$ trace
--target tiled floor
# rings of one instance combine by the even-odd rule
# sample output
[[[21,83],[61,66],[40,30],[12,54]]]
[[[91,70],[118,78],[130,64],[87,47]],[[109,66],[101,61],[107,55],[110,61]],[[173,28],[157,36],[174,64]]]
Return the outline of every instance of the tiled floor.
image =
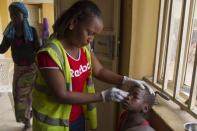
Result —
[[[10,99],[8,95],[8,93],[2,93],[4,94],[0,94],[0,131],[21,131],[23,127],[23,124],[19,123],[16,123],[14,115],[14,113],[11,103]],[[33,130],[31,129],[27,130],[29,131]]]

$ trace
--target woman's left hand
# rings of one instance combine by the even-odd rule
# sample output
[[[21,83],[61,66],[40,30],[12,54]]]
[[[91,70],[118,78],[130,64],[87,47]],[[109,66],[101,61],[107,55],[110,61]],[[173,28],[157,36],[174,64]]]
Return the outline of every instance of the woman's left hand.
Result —
[[[122,84],[123,82],[124,85],[131,86],[136,86],[134,85],[141,87],[139,88],[143,89],[147,88],[150,93],[151,94],[155,94],[153,89],[152,89],[150,85],[149,85],[144,81],[140,80],[132,79],[126,76],[124,76]]]

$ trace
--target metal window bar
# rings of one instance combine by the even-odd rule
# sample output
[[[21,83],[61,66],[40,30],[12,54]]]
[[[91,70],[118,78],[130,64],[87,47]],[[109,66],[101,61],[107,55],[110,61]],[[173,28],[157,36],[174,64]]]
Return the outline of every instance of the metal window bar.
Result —
[[[196,51],[195,58],[195,62],[193,70],[192,81],[190,93],[189,102],[189,109],[192,110],[194,109],[196,101],[197,86],[197,49]]]
[[[151,81],[148,79],[144,79],[146,80],[158,89],[161,90],[171,98],[176,104],[180,105],[181,108],[187,111],[192,115],[197,118],[197,110],[195,104],[196,104],[197,84],[197,51],[196,49],[195,59],[192,77],[192,82],[189,99],[189,103],[188,107],[184,106],[182,102],[178,101],[178,93],[183,82],[184,71],[185,67],[184,67],[186,59],[184,59],[184,55],[186,55],[188,50],[188,45],[190,41],[192,32],[193,19],[195,8],[195,4],[196,0],[192,0],[188,1],[189,0],[184,0],[182,11],[182,20],[181,25],[182,27],[180,31],[179,47],[178,60],[176,71],[176,75],[175,80],[176,81],[175,85],[175,89],[173,93],[173,96],[169,95],[170,94],[163,89],[167,89],[167,82],[168,82],[167,78],[168,72],[167,73],[169,66],[168,68],[169,59],[170,45],[169,41],[170,35],[172,31],[170,24],[170,22],[166,22],[165,24],[167,25],[168,31],[167,36],[165,35],[159,36],[162,34],[158,34],[157,43],[159,46],[157,44],[155,56],[156,55],[160,54],[161,49],[158,47],[162,48],[161,43],[162,37],[164,37],[168,38],[167,41],[167,46],[165,68],[164,77],[164,81],[161,89],[160,85],[157,82],[157,72],[159,72],[158,65],[160,59],[156,56],[155,57],[155,68],[153,74],[153,78]],[[164,17],[165,13],[170,13],[170,17],[172,12],[172,7],[173,1],[169,0],[167,5],[171,8],[167,8],[166,7],[167,11],[163,11],[164,14],[161,14],[161,11],[160,12],[160,14]],[[159,20],[158,28],[158,33],[160,33],[161,29],[160,30],[161,26],[162,23],[162,27],[166,27],[165,26],[161,21],[161,16],[160,16]],[[161,0],[160,5],[160,10],[163,10],[162,9],[164,5],[163,6],[162,0]],[[167,18],[168,21],[171,21],[171,18]],[[188,12],[189,16],[185,16]],[[186,43],[186,45],[183,44]]]
[[[158,70],[159,66],[159,57],[161,45],[162,28],[162,26],[164,24],[162,24],[164,20],[163,16],[164,17],[163,13],[164,15],[164,10],[165,0],[160,0],[160,4],[159,17],[158,25],[157,38],[156,50],[155,55],[155,66],[153,76],[153,81],[151,82],[156,83],[157,83]]]
[[[196,102],[196,99],[197,95],[196,97],[197,91],[197,50],[196,48],[195,56],[195,60],[193,69],[192,80],[191,86],[189,99],[189,103],[188,108],[192,111],[194,111]],[[194,15],[194,14],[195,11],[197,7],[195,7],[196,3],[196,0],[192,0],[193,3],[191,3],[191,8],[193,12],[193,13],[191,13],[192,15],[192,19]],[[193,28],[192,26],[191,28]]]
[[[181,20],[181,24],[180,28],[181,26],[179,33],[180,36],[178,37],[180,38],[178,44],[179,42],[178,55],[178,59],[176,71],[175,76],[175,82],[173,96],[174,99],[179,97],[180,87],[182,86],[181,83],[183,77],[182,73],[183,74],[184,57],[186,44],[186,38],[188,31],[187,33],[188,21],[188,17],[189,7],[190,1],[188,0],[184,0],[182,6],[183,4],[182,11]]]
[[[166,90],[168,85],[168,80],[170,65],[171,54],[170,56],[171,49],[171,45],[174,44],[170,42],[170,40],[172,36],[173,35],[171,35],[173,31],[172,24],[171,15],[172,17],[172,12],[173,0],[171,0],[169,4],[170,4],[169,13],[170,18],[169,16],[168,29],[167,39],[166,48],[166,54],[165,58],[164,73],[164,79],[162,85],[162,90]]]
[[[183,68],[185,69],[183,73],[184,80],[182,80],[182,85],[185,86],[184,83],[184,82],[186,78],[185,75],[186,77],[186,71],[188,58],[189,48],[191,44],[191,41],[192,35],[191,35],[193,31],[192,29],[193,27],[194,18],[193,20],[194,15],[195,5],[196,0],[190,0],[189,14],[188,21],[188,26],[187,30],[188,34],[187,32],[186,43],[187,41],[185,52],[185,56],[188,56],[186,57],[185,58]]]
[[[161,44],[159,51],[158,49],[159,53],[159,61],[158,66],[160,69],[156,72],[158,72],[157,76],[154,77],[157,77],[157,82],[163,83],[161,82],[163,82],[162,78],[163,72],[164,61],[164,57],[166,53],[165,51],[165,47],[167,42],[168,26],[167,26],[169,22],[169,18],[170,14],[169,16],[170,11],[169,13],[170,1],[172,0],[166,0],[164,6],[164,11],[163,18],[162,29]]]

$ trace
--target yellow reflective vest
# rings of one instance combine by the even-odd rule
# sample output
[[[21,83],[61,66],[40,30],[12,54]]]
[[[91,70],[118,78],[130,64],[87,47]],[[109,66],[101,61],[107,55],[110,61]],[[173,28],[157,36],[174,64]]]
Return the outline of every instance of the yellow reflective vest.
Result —
[[[33,99],[32,99],[33,121],[33,131],[69,131],[69,119],[72,105],[66,104],[62,104],[58,102],[52,93],[51,89],[49,88],[48,87],[40,72],[38,71],[34,90],[33,88],[32,95]],[[49,41],[49,43],[43,49],[38,52],[46,51],[59,67],[65,77],[65,88],[67,88],[67,91],[72,91],[72,81],[70,67],[67,56],[63,47],[59,40],[58,40],[54,38]],[[89,121],[91,129],[96,129],[97,127],[97,116],[96,107],[94,103],[89,103],[91,104],[84,105],[83,107],[86,117]],[[95,93],[95,91],[92,79],[92,72],[91,70],[91,74],[86,81],[85,84],[84,92],[91,93]],[[91,64],[91,60],[90,51],[88,47],[82,47],[85,52],[89,63]]]

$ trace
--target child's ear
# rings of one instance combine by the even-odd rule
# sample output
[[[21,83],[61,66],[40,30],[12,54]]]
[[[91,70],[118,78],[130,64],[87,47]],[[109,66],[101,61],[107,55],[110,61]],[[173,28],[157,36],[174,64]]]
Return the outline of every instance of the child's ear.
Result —
[[[149,110],[149,105],[148,104],[144,104],[143,109],[143,113],[147,113]]]

